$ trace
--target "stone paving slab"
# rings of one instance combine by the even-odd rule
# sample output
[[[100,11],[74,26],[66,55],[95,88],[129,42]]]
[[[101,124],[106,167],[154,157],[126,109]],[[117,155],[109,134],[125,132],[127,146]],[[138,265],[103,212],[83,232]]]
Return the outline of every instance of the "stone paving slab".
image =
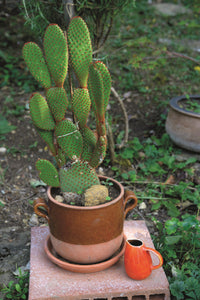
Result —
[[[49,227],[33,227],[31,233],[31,249],[29,295],[29,300],[48,300],[52,299],[67,300],[94,300],[116,300],[120,299],[127,300],[170,300],[169,285],[164,270],[161,268],[154,270],[150,276],[144,280],[140,281],[133,280],[127,276],[124,267],[123,257],[113,266],[103,271],[94,273],[84,274],[70,272],[60,268],[51,262],[47,257],[44,251],[44,242],[49,233]],[[135,238],[143,240],[146,246],[154,248],[149,232],[144,221],[125,221],[124,231],[128,239]],[[153,255],[152,258],[154,264],[158,264],[157,257]]]

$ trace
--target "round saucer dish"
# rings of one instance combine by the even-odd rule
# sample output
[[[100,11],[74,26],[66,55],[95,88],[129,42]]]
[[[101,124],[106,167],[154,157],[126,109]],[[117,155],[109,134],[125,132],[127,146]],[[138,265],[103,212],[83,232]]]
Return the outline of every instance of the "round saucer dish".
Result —
[[[118,250],[113,256],[106,260],[98,263],[90,264],[79,264],[68,261],[63,258],[57,254],[53,248],[50,238],[50,236],[49,235],[45,241],[45,244],[44,249],[46,254],[51,261],[63,269],[73,272],[82,273],[91,273],[101,271],[106,269],[110,267],[116,263],[124,253],[125,249],[126,236],[124,235],[122,244]]]

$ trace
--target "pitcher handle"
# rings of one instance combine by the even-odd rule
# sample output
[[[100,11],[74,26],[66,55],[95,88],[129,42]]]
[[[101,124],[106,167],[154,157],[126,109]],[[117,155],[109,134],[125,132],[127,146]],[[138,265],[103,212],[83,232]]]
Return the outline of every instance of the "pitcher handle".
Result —
[[[49,208],[44,199],[40,198],[39,198],[35,200],[34,203],[34,212],[39,216],[44,218],[48,221],[49,221],[49,217],[48,216],[49,212]],[[46,212],[43,212],[40,207],[43,207],[44,208]]]
[[[159,264],[154,266],[152,264],[151,269],[154,270],[160,268],[163,264],[163,258],[161,254],[156,250],[148,247],[144,247],[144,250],[149,251],[155,254],[157,255],[155,256],[157,256],[159,260]]]
[[[133,209],[137,204],[138,200],[135,194],[133,193],[135,192],[129,191],[125,191],[124,207],[124,218],[126,218],[127,213]]]

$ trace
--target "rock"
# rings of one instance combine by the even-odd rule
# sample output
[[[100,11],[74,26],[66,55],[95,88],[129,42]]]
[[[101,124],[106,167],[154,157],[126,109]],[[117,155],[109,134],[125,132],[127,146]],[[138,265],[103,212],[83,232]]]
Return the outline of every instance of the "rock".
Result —
[[[80,195],[76,193],[68,192],[64,192],[63,195],[64,199],[64,203],[66,203],[72,205],[83,205],[83,201],[82,197],[83,199],[82,195]]]
[[[129,92],[124,93],[123,97],[127,99],[128,97],[129,99],[132,94],[132,91],[127,91]]]
[[[145,203],[146,202],[142,202],[143,203],[140,203],[138,208],[140,209],[138,210],[145,210],[147,207]]]
[[[0,155],[5,155],[7,151],[8,150],[4,147],[0,147]]]
[[[26,271],[29,271],[30,269],[30,261],[25,265],[27,266],[22,266],[16,269],[17,270],[12,273],[16,276],[24,275]]]
[[[145,158],[146,156],[144,152],[140,151],[139,150],[138,154],[140,158]]]
[[[159,38],[159,42],[161,43],[169,46],[173,44],[178,45],[180,45],[186,48],[188,48],[196,52],[200,52],[200,41],[196,41],[185,39],[180,40],[178,39]]]
[[[182,5],[178,5],[170,3],[158,3],[160,4],[155,4],[152,6],[156,9],[157,13],[163,14],[163,15],[171,17],[181,14],[190,14],[191,12],[192,11]]]
[[[104,176],[105,175],[104,171],[102,167],[99,167],[98,170],[98,174]]]
[[[200,154],[181,151],[183,152],[180,154],[175,155],[175,157],[176,161],[181,162],[182,162],[186,161],[192,157],[196,159],[198,161],[200,161]]]
[[[64,202],[64,197],[63,197],[60,195],[56,195],[55,200],[59,202],[60,203]]]
[[[93,186],[86,190],[85,194],[85,206],[95,206],[107,202],[108,192],[108,190],[106,186],[102,185],[93,185]]]
[[[35,213],[33,214],[32,215],[29,221],[29,224],[32,228],[34,226],[38,226],[39,224],[38,217]]]

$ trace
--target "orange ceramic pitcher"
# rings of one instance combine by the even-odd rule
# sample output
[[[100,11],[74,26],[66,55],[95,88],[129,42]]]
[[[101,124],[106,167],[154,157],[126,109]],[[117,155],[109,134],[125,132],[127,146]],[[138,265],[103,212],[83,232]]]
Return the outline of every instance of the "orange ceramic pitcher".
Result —
[[[127,275],[133,279],[137,280],[141,280],[147,278],[151,273],[151,271],[157,269],[162,266],[163,262],[163,258],[159,252],[151,248],[146,247],[142,241],[137,239],[126,240],[126,246],[125,250],[124,259],[125,268]],[[159,264],[154,266],[153,266],[151,257],[149,252],[154,252],[152,253],[156,254],[159,259]]]

